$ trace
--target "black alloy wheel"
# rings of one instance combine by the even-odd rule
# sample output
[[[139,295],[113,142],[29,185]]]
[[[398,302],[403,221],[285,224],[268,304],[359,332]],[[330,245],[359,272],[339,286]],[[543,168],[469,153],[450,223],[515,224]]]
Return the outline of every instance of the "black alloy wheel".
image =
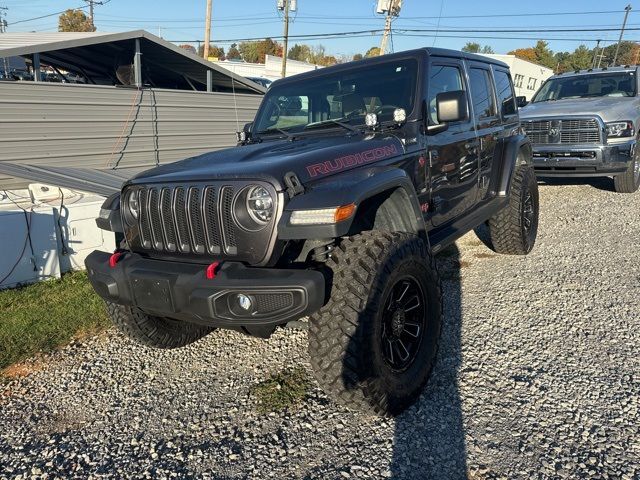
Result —
[[[395,371],[401,372],[405,370],[413,363],[420,348],[427,321],[425,313],[426,299],[425,294],[419,283],[411,276],[400,278],[392,288],[386,301],[382,316],[383,325],[381,338],[384,361]]]

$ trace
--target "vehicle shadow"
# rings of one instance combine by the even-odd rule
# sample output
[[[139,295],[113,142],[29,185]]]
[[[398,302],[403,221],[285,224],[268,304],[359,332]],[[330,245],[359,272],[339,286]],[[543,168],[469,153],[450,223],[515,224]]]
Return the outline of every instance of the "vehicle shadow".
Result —
[[[613,179],[609,177],[591,177],[579,178],[564,177],[560,178],[552,177],[538,177],[538,183],[542,185],[555,186],[564,186],[573,185],[571,186],[589,185],[597,189],[610,192],[615,192]]]
[[[458,384],[458,373],[461,368],[462,358],[461,336],[462,316],[461,293],[461,266],[459,250],[455,244],[442,251],[436,258],[443,288],[443,319],[439,350],[437,360],[425,390],[415,405],[396,418],[396,422],[392,463],[390,468],[394,479],[467,479],[467,470],[465,436],[461,399]]]

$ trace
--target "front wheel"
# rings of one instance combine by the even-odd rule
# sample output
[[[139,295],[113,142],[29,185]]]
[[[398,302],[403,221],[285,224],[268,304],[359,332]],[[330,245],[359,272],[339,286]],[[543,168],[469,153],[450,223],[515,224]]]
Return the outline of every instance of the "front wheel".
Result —
[[[330,300],[322,309],[310,317],[309,340],[309,351],[315,376],[323,389],[335,400],[351,408],[381,415],[397,415],[416,400],[426,383],[435,360],[441,327],[441,287],[434,261],[422,240],[414,235],[405,233],[372,231],[344,239],[334,251],[328,265],[334,274]]]
[[[488,220],[490,247],[497,253],[516,255],[526,255],[532,250],[537,236],[539,212],[539,197],[538,186],[534,170],[528,165],[521,165],[516,168],[513,176],[508,205],[502,210]]]
[[[637,191],[640,185],[640,161],[637,150],[634,154],[632,162],[630,163],[626,172],[620,175],[614,176],[614,183],[615,191],[619,193],[633,193]]]
[[[213,328],[167,318],[149,315],[134,307],[129,307],[116,304],[106,301],[107,310],[114,325],[128,337],[133,340],[144,345],[156,348],[169,349],[183,347],[200,339],[211,332]]]

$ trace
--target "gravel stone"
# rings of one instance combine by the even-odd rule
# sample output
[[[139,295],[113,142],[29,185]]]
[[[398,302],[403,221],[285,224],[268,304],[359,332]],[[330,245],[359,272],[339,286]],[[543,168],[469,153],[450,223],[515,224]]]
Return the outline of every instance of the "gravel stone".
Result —
[[[315,385],[302,405],[283,412],[260,414],[251,390],[271,374],[298,364],[309,370],[305,329],[278,330],[267,342],[228,331],[217,331],[192,346],[172,351],[153,350],[134,344],[114,330],[82,342],[76,342],[50,356],[41,370],[10,382],[0,394],[0,478],[176,478],[233,479],[250,478],[307,479],[366,478],[509,479],[640,478],[640,256],[640,195],[615,194],[609,178],[562,186],[554,183],[541,185],[541,223],[537,245],[528,257],[495,256],[471,233],[459,240],[456,249],[438,258],[440,271],[455,271],[444,280],[445,319],[438,361],[424,394],[413,407],[396,419],[372,418],[332,404]]]

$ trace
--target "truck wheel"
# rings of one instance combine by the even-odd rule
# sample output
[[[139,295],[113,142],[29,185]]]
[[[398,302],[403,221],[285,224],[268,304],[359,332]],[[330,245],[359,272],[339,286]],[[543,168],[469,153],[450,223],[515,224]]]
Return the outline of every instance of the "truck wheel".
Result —
[[[421,393],[435,361],[441,326],[441,287],[435,264],[424,242],[413,234],[370,231],[344,239],[334,251],[328,265],[333,273],[331,296],[327,304],[310,318],[309,333],[309,351],[315,376],[323,389],[336,401],[350,408],[381,415],[397,415],[413,403]]]
[[[205,336],[213,330],[213,328],[167,318],[148,315],[134,307],[127,307],[109,302],[105,302],[112,321],[123,333],[133,340],[151,347],[167,349],[182,347],[194,342]]]
[[[635,152],[633,161],[630,164],[626,172],[620,175],[614,176],[614,183],[615,191],[619,193],[633,193],[637,191],[640,185],[640,160],[638,157],[638,151]]]
[[[505,208],[489,219],[488,224],[490,247],[497,253],[516,255],[526,255],[532,250],[537,236],[539,209],[539,196],[536,176],[532,168],[526,164],[517,167],[512,180],[509,202]]]

